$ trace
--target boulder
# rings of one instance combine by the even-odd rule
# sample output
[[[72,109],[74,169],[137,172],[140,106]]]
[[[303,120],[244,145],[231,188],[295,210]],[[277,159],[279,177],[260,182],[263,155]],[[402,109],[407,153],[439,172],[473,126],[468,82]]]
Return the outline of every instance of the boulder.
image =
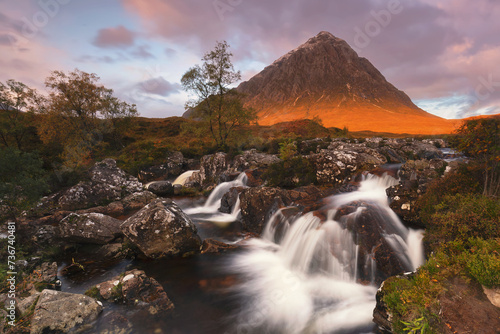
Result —
[[[241,216],[241,224],[244,231],[260,234],[263,230],[266,223],[269,219],[278,209],[289,206],[294,206],[299,207],[302,211],[306,212],[318,209],[323,205],[322,199],[330,194],[314,186],[307,186],[290,190],[286,190],[279,188],[262,187],[260,188],[246,188],[242,190],[240,194]]]
[[[309,158],[315,166],[317,179],[320,184],[338,184],[365,170],[370,170],[383,164],[387,163],[387,158],[376,150],[369,147],[364,143],[346,143],[339,140],[334,140],[327,149],[323,149],[318,153],[312,154]]]
[[[202,254],[209,253],[221,253],[225,252],[229,250],[232,250],[237,248],[237,246],[225,243],[214,239],[209,238],[204,240],[203,240],[201,252]]]
[[[121,230],[120,228],[122,221],[99,213],[91,213],[83,214],[71,213],[59,222],[59,237],[64,240],[79,243],[105,244],[109,243],[121,234]]]
[[[83,181],[72,187],[42,199],[32,213],[39,216],[50,214],[60,210],[66,210],[71,211],[109,204],[111,202],[119,200],[132,193],[143,191],[143,185],[134,177],[127,174],[116,165],[116,161],[112,159],[106,159],[101,162],[96,163],[89,171],[89,180]]]
[[[102,310],[102,304],[93,298],[84,295],[68,293],[47,289],[43,290],[36,305],[33,317],[31,323],[31,334],[54,333],[79,333],[93,328],[91,323],[95,321]]]
[[[142,251],[147,257],[154,258],[161,258],[167,256],[173,256],[182,255],[200,251],[201,240],[197,233],[197,228],[190,219],[180,208],[176,203],[169,199],[157,199],[152,202],[130,217],[122,224],[121,228],[126,237]]]
[[[142,182],[149,182],[157,180],[165,180],[170,177],[176,177],[182,173],[185,162],[182,152],[170,152],[165,159],[164,163],[160,165],[156,165],[145,168],[140,171],[138,175],[138,179]]]
[[[146,189],[156,195],[160,196],[169,196],[174,194],[174,188],[170,181],[154,181],[152,182],[151,182],[146,185]]]
[[[185,185],[188,187],[198,184],[205,187],[218,184],[220,180],[220,176],[224,173],[228,171],[229,167],[229,163],[227,153],[219,152],[211,155],[202,156],[200,163],[200,168],[199,172],[195,172],[188,180]]]
[[[233,169],[240,172],[248,169],[267,168],[269,165],[280,162],[280,159],[275,155],[264,153],[257,152],[256,148],[251,150],[245,151],[242,154],[235,157],[232,166]]]
[[[99,295],[105,300],[124,303],[129,305],[133,305],[147,309],[152,314],[157,314],[160,312],[170,311],[174,309],[174,305],[168,297],[162,286],[153,278],[147,276],[144,271],[135,269],[126,272],[121,275],[117,276],[110,280],[96,285]]]
[[[238,199],[239,195],[245,188],[246,187],[234,187],[224,194],[221,200],[221,205],[219,209],[220,212],[225,213],[231,213]]]

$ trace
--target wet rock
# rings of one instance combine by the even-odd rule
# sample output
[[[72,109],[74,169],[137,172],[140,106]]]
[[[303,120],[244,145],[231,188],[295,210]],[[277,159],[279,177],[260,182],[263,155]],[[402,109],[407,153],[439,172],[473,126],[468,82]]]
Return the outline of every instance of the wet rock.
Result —
[[[147,186],[147,190],[158,196],[169,196],[174,194],[174,189],[172,184],[168,181],[156,181],[149,183]]]
[[[210,239],[205,239],[202,244],[201,254],[210,253],[221,253],[225,252],[229,250],[232,250],[237,248],[237,246],[228,244],[225,243],[214,239],[208,238]]]
[[[110,242],[122,234],[120,227],[122,221],[99,213],[93,213],[83,214],[71,213],[59,222],[59,235],[61,239],[72,242],[81,243],[106,244]]]
[[[183,186],[180,184],[174,184],[173,187],[173,191],[174,195],[180,195],[182,191]]]
[[[157,199],[152,202],[126,220],[121,227],[122,231],[128,239],[142,251],[147,257],[154,258],[159,258],[167,256],[174,256],[187,254],[199,251],[201,244],[201,240],[197,233],[196,227],[190,219],[179,207],[176,203],[169,199]]]
[[[147,276],[144,271],[135,269],[126,272],[108,281],[98,284],[96,288],[103,299],[137,306],[142,308],[146,308],[153,315],[162,312],[174,310],[174,305],[168,297],[162,286],[153,278]]]
[[[195,172],[188,180],[186,183],[186,187],[191,187],[194,185],[198,184],[205,187],[216,184],[220,183],[220,176],[224,173],[228,171],[229,167],[229,163],[227,153],[219,152],[211,155],[207,155],[202,157],[200,163],[200,168],[199,172]]]
[[[413,267],[409,260],[401,257],[399,251],[394,249],[391,245],[387,236],[392,235],[398,235],[405,239],[406,230],[397,229],[397,225],[392,223],[392,218],[388,212],[371,203],[363,201],[357,201],[339,208],[334,218],[336,221],[340,222],[342,226],[352,232],[355,241],[359,248],[359,258],[364,259],[372,259],[375,263],[377,271],[375,277],[371,277],[372,273],[371,267],[363,264],[358,270],[358,274],[361,280],[368,281],[374,280],[376,284],[381,282],[389,277],[413,270]]]
[[[92,322],[95,321],[102,310],[102,305],[94,299],[84,295],[62,292],[51,290],[43,290],[37,303],[31,323],[31,334],[54,333],[79,333],[88,330],[92,328]]]
[[[138,179],[142,182],[149,182],[157,180],[164,180],[170,177],[174,177],[179,175],[183,172],[183,168],[185,164],[184,158],[181,152],[172,152],[165,158],[165,163],[158,165],[152,166],[141,170],[138,175]]]
[[[234,187],[224,194],[221,200],[221,205],[219,209],[220,212],[225,213],[231,213],[238,199],[239,195],[245,188],[246,187]]]
[[[307,186],[290,190],[286,190],[278,188],[263,187],[259,188],[247,188],[241,191],[240,197],[241,213],[241,222],[242,228],[246,231],[260,234],[269,218],[278,210],[283,207],[292,206],[300,207],[302,211],[306,212],[317,209],[323,205],[322,199],[329,194],[313,186]]]

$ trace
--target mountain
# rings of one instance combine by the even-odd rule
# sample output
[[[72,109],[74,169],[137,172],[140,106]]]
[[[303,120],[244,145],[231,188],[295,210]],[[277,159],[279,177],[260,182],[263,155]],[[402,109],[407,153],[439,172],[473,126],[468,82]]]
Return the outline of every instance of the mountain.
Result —
[[[365,58],[358,56],[348,43],[328,32],[321,32],[305,43],[278,59],[249,80],[240,84],[236,90],[246,95],[244,104],[257,110],[259,125],[271,125],[279,122],[318,117],[322,119],[324,125],[328,127],[347,127],[352,131],[369,131],[418,134],[449,133],[455,128],[457,122],[443,119],[428,113],[417,107],[406,94],[395,87]]]

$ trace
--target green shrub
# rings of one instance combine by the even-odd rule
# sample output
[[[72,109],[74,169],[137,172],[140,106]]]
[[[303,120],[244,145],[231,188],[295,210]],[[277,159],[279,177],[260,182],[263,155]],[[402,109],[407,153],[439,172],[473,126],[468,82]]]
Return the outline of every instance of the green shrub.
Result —
[[[426,223],[427,229],[425,239],[431,249],[435,249],[442,243],[456,240],[467,241],[470,237],[487,239],[500,237],[500,201],[485,196],[470,194],[468,195],[458,194],[456,195],[446,195],[440,203],[433,208],[435,212]]]
[[[500,286],[500,239],[495,240],[495,239],[485,241],[481,239],[470,239],[471,247],[470,252],[466,253],[465,261],[465,266],[468,272],[468,274],[481,284],[489,288]]]

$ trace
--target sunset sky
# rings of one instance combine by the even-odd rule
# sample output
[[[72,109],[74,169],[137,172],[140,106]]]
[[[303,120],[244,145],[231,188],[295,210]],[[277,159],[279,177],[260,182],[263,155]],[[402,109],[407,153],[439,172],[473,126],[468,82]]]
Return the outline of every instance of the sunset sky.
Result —
[[[278,58],[324,30],[347,41],[359,54],[372,62],[391,83],[408,94],[417,105],[429,112],[445,118],[459,118],[477,115],[500,113],[500,6],[496,0],[349,0],[85,0],[0,0],[0,82],[12,78],[44,91],[44,80],[52,70],[72,70],[76,68],[100,75],[102,84],[114,90],[117,96],[128,102],[137,104],[140,115],[147,117],[168,117],[182,114],[188,97],[179,84],[182,74],[190,67],[201,62],[201,57],[219,41],[227,40],[234,55],[233,62],[242,73],[243,81],[248,79]]]

